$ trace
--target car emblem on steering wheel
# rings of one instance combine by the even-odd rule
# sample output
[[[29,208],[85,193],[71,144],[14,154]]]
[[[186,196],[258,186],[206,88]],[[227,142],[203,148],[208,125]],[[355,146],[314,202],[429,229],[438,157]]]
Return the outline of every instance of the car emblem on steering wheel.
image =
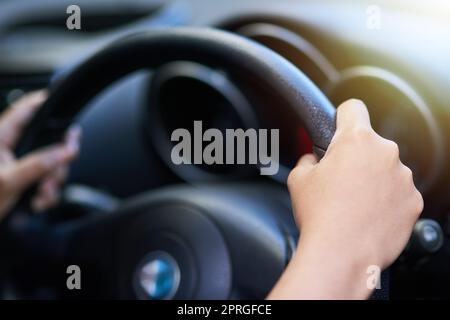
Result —
[[[180,281],[180,270],[178,265],[174,258],[167,253],[162,251],[156,251],[150,253],[144,257],[136,269],[133,281],[133,286],[139,299],[161,300],[173,298],[178,289]]]

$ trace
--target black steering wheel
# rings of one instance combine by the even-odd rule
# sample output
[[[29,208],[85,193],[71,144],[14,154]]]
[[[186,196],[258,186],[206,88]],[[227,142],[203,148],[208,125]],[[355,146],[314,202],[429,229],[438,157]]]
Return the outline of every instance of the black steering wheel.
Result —
[[[285,191],[275,187],[252,184],[237,184],[194,186],[185,185],[171,187],[151,192],[126,201],[115,212],[64,225],[44,228],[34,246],[45,243],[47,250],[40,256],[58,266],[79,265],[83,273],[83,290],[75,293],[66,290],[67,295],[75,294],[83,297],[177,299],[263,298],[273,285],[286,265],[295,244],[295,226],[292,219]],[[335,130],[335,109],[321,91],[298,69],[276,53],[254,42],[226,32],[207,28],[177,28],[144,32],[123,38],[106,47],[65,74],[51,89],[50,97],[31,122],[17,148],[17,153],[21,154],[58,139],[90,99],[111,83],[136,70],[151,69],[175,61],[190,61],[223,71],[227,74],[246,83],[242,91],[244,95],[256,94],[278,101],[279,107],[285,108],[303,124],[313,143],[315,152],[320,158],[327,149]],[[60,269],[61,285],[65,286],[65,269]]]

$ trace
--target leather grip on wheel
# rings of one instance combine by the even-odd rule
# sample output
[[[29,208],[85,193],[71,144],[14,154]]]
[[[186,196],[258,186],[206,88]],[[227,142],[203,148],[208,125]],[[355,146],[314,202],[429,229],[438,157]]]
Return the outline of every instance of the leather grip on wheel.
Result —
[[[328,147],[335,130],[335,109],[322,92],[296,67],[278,54],[255,42],[227,32],[206,28],[197,28],[184,27],[170,29],[152,30],[125,37],[104,48],[71,70],[51,88],[50,97],[32,120],[18,145],[17,153],[23,153],[42,145],[61,138],[75,116],[80,112],[87,102],[108,85],[129,73],[144,68],[152,69],[168,62],[182,60],[195,62],[219,69],[224,70],[234,78],[245,78],[257,87],[261,96],[270,95],[278,100],[281,107],[285,107],[294,113],[302,123],[310,136],[316,153],[320,158]]]

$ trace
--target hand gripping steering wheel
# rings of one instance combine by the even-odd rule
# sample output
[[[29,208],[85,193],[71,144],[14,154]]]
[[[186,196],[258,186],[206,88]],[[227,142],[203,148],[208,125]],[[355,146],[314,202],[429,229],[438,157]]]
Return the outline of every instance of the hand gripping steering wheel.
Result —
[[[92,297],[165,299],[170,298],[190,299],[195,298],[263,298],[274,284],[285,266],[289,257],[286,227],[280,212],[284,210],[279,202],[267,201],[260,195],[274,193],[261,186],[208,187],[183,185],[160,190],[129,199],[114,213],[98,216],[71,224],[49,228],[41,241],[55,244],[48,254],[62,265],[76,264],[83,270],[84,287],[80,294]],[[278,101],[279,106],[285,108],[303,124],[313,143],[315,153],[322,158],[335,131],[335,109],[325,96],[303,73],[282,57],[259,44],[227,32],[206,28],[176,28],[150,31],[125,37],[104,48],[68,72],[52,86],[50,96],[31,122],[18,145],[17,153],[22,154],[59,138],[90,99],[111,83],[132,72],[141,69],[151,69],[175,61],[190,61],[223,71],[235,79],[239,79],[247,84],[242,90],[244,95],[257,94]]]

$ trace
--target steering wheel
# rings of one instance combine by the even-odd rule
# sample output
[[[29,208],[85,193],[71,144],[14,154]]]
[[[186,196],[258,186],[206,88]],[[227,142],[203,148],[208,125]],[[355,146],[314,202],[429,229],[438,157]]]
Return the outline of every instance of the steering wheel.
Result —
[[[69,296],[113,298],[178,299],[264,298],[285,267],[295,244],[295,226],[290,213],[288,197],[284,189],[260,184],[236,184],[226,185],[180,185],[150,192],[127,200],[114,212],[104,215],[95,215],[81,221],[43,228],[34,246],[35,253],[40,244],[45,245],[45,257],[60,268],[61,286],[65,286],[65,269],[61,266],[76,265],[82,269],[83,291],[63,291]],[[227,74],[246,83],[243,95],[255,94],[278,102],[279,107],[285,108],[303,124],[311,139],[317,156],[323,156],[335,131],[335,109],[325,96],[302,72],[276,53],[254,42],[228,32],[205,28],[176,28],[163,30],[154,30],[125,37],[104,48],[72,69],[54,84],[49,98],[28,126],[16,151],[21,154],[58,139],[90,99],[111,83],[132,72],[141,69],[151,69],[175,61],[190,61],[223,71]]]

